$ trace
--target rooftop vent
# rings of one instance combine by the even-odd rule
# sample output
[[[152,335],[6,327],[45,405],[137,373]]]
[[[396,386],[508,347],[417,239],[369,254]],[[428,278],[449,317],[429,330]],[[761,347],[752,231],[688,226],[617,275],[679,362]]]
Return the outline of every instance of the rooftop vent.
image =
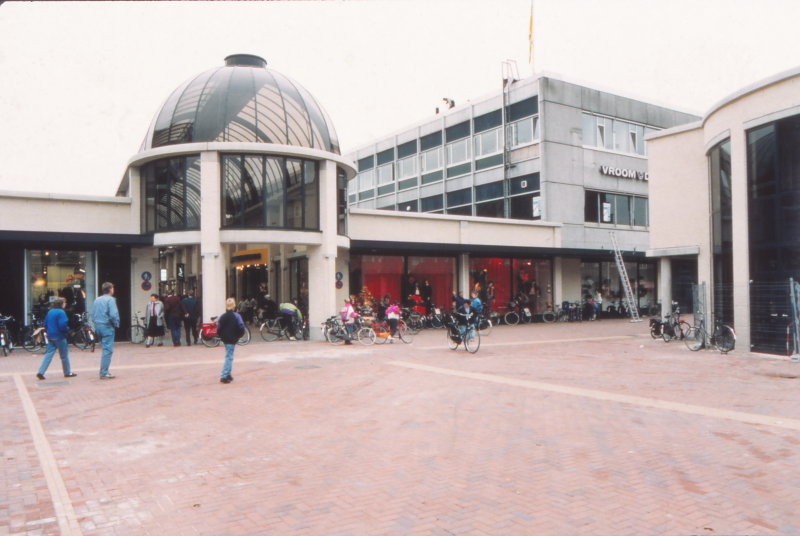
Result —
[[[225,65],[229,67],[240,66],[256,67],[261,68],[266,68],[267,64],[266,60],[261,57],[249,54],[236,54],[225,57]]]

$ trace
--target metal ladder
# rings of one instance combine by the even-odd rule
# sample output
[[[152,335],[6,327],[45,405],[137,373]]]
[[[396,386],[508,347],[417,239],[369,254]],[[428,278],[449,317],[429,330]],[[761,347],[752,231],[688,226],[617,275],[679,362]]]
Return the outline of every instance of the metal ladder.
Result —
[[[614,248],[615,258],[621,281],[622,281],[628,305],[628,310],[631,317],[631,322],[641,322],[642,320],[639,316],[638,308],[630,283],[619,246],[615,232],[611,231],[609,232]]]

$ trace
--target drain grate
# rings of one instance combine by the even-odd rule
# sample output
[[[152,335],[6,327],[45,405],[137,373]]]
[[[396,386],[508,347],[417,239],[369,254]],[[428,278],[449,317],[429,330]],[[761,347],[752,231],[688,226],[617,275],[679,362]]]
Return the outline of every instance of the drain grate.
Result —
[[[44,382],[36,383],[37,387],[43,388],[52,387],[57,387],[62,386],[71,385],[71,381],[58,381]]]
[[[293,367],[296,369],[316,369],[321,367],[314,365],[302,365],[304,366],[299,366]]]

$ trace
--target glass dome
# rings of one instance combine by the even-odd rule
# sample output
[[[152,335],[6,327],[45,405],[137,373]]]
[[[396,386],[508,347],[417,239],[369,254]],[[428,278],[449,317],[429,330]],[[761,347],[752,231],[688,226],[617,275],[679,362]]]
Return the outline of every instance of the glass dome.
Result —
[[[209,70],[185,82],[172,93],[160,109],[146,136],[140,152],[158,147],[195,142],[238,142],[271,143],[317,149],[340,154],[339,142],[331,120],[322,107],[307,90],[287,77],[266,67],[266,61],[258,56],[239,54],[225,58],[225,66]]]

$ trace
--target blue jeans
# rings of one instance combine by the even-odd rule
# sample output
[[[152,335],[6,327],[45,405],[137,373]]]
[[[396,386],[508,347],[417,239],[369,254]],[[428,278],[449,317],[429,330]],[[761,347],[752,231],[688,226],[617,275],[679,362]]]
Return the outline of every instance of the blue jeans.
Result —
[[[221,374],[221,379],[231,375],[234,351],[236,345],[225,344],[225,349],[226,351],[225,356],[225,360]]]
[[[39,374],[44,375],[50,364],[57,348],[58,349],[61,360],[64,375],[67,376],[71,373],[70,364],[68,356],[68,345],[66,339],[48,339],[48,341],[45,354],[39,370]]]
[[[106,324],[100,324],[96,325],[96,334],[100,339],[102,346],[102,353],[100,371],[100,375],[108,374],[108,371],[113,353],[115,330],[113,326]]]
[[[181,334],[182,320],[180,317],[174,317],[170,316],[168,319],[168,323],[173,343],[175,346],[180,345]]]

